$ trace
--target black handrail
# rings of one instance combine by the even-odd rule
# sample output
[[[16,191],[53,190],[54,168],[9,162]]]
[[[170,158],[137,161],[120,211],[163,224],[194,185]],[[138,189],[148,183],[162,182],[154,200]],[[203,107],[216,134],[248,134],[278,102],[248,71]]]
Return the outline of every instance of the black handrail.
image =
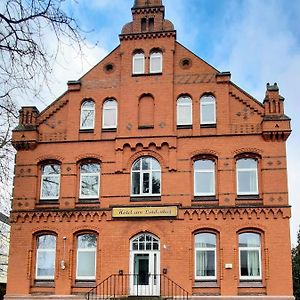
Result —
[[[89,291],[86,295],[86,300],[103,300],[124,298],[130,296],[147,296],[149,297],[153,296],[168,299],[185,300],[189,300],[189,293],[183,288],[164,274],[112,274],[96,286]]]

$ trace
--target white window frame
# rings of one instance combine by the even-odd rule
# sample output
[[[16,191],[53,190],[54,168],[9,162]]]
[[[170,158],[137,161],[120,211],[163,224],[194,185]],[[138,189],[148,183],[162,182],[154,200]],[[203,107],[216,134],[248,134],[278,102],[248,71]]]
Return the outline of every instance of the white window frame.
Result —
[[[216,124],[216,100],[214,96],[212,95],[204,95],[206,96],[202,96],[200,100],[200,124],[203,125]],[[204,116],[204,111],[203,107],[205,107],[206,106],[213,106],[214,112],[213,119],[209,121],[205,121],[203,120]]]
[[[51,163],[53,164],[49,163],[51,164],[46,164],[42,165],[41,172],[42,172],[41,176],[40,191],[40,200],[58,200],[60,195],[60,179],[61,173],[60,166],[59,164]],[[58,178],[58,187],[57,196],[48,196],[50,197],[43,196],[43,182],[45,177],[56,178]],[[44,174],[44,169],[46,166],[50,166],[51,165],[55,165],[59,167],[59,173],[57,174],[48,174],[50,175]]]
[[[133,54],[132,69],[133,67],[132,72],[134,74],[144,74],[145,72],[145,56],[144,52],[138,52]],[[142,65],[142,70],[136,70],[137,62],[137,61],[141,60],[142,60],[143,64]]]
[[[260,245],[259,247],[240,247],[239,245],[239,270],[240,280],[262,280],[262,269],[261,250],[261,235],[257,233],[253,232],[244,232],[239,234],[238,239],[242,234],[247,233],[249,233],[257,235],[259,237]],[[241,273],[241,251],[258,251],[259,255],[259,269],[260,275],[258,276],[242,276]]]
[[[82,199],[97,199],[99,198],[100,184],[100,164],[96,162],[92,162],[90,163],[84,163],[80,164],[80,185],[79,198]],[[98,179],[98,184],[97,195],[82,195],[82,178],[85,177],[97,177]],[[82,165],[86,165],[87,164],[98,164],[99,168],[99,172],[89,173],[82,173],[81,170]]]
[[[152,169],[152,161],[154,160],[160,165],[159,161],[152,157],[147,156],[143,156],[136,160],[134,162],[131,169],[131,197],[150,196],[161,196],[162,187],[161,176],[161,167],[158,169]],[[155,172],[159,172],[160,189],[160,193],[153,194],[152,191],[152,181],[153,177],[152,173]],[[140,183],[139,181],[140,193],[138,194],[134,194],[133,191],[133,174],[135,173],[139,173],[140,175]],[[149,193],[143,193],[143,174],[149,174]],[[145,158],[150,158],[151,160],[150,166],[150,170],[142,170],[142,159],[147,159]],[[133,165],[140,160],[140,166],[139,170],[133,170]]]
[[[107,129],[115,129],[117,128],[118,120],[118,104],[116,100],[114,99],[108,99],[103,103],[103,107],[102,124],[102,128]],[[105,126],[106,113],[108,111],[115,111],[115,122],[114,124],[109,126]],[[113,102],[114,106],[111,106],[107,107],[107,105],[109,102]]]
[[[257,195],[259,194],[259,190],[258,185],[259,184],[258,179],[258,160],[253,158],[243,158],[243,157],[236,160],[236,179],[237,191],[237,195]],[[255,171],[256,183],[256,190],[254,191],[244,191],[244,192],[239,190],[239,185],[240,175],[239,177],[240,172],[250,172]],[[241,160],[252,160],[256,162],[256,168],[244,168],[240,169],[238,166],[238,161],[240,161]]]
[[[211,248],[203,247],[196,247],[196,245],[195,246],[195,262],[194,260],[195,268],[195,280],[199,280],[203,281],[210,280],[216,280],[217,278],[217,236],[215,233],[207,232],[200,232],[194,235],[195,242],[195,245],[196,243],[196,236],[200,234],[211,234],[215,236],[216,247],[209,247]],[[197,276],[197,252],[201,252],[202,251],[214,251],[214,255],[215,271],[215,276]]]
[[[215,170],[216,166],[215,161],[210,159],[199,159],[194,162],[194,195],[197,196],[214,196],[216,195],[216,191],[215,187],[216,183],[216,179],[215,178],[216,174]],[[197,185],[196,178],[196,173],[204,174],[208,173],[212,173],[213,175],[213,189],[212,193],[196,193],[196,183]],[[208,161],[212,162],[214,167],[213,170],[209,169],[204,169],[196,170],[195,166],[195,162],[197,161]],[[201,186],[201,183],[197,183],[200,184]]]
[[[163,56],[161,52],[159,51],[153,51],[150,55],[150,73],[162,73],[163,65]],[[153,65],[154,60],[157,60],[155,59],[160,59],[159,62],[159,67],[160,68],[156,69],[153,68],[154,64]]]
[[[188,125],[188,126],[193,124],[193,111],[192,106],[193,108],[192,99],[188,96],[180,96],[177,100],[176,104],[177,112],[177,125],[179,126],[184,125]],[[190,121],[185,123],[178,121],[180,120],[179,115],[182,114],[180,107],[187,107],[189,108],[190,116]],[[180,103],[181,100],[184,100],[187,99],[189,100],[189,103]]]
[[[78,238],[81,236],[86,235],[84,234],[79,235],[77,236],[77,240],[76,259],[76,279],[79,280],[95,280],[96,278],[97,254],[97,235],[93,233],[85,233],[87,234],[91,234],[95,235],[96,239],[96,247],[90,248],[79,248],[78,245]],[[94,275],[92,276],[79,276],[78,273],[78,269],[79,263],[78,265],[79,259],[79,252],[94,252],[95,262],[94,270]]]
[[[45,235],[41,235],[37,236],[36,241],[37,244],[36,249],[36,260],[35,275],[35,279],[40,280],[51,280],[51,281],[55,279],[56,260],[56,237],[55,235],[47,234],[43,234]],[[38,267],[39,257],[40,253],[54,253],[54,272],[52,276],[48,276],[38,275]],[[46,249],[41,248],[40,250],[38,247],[38,240],[39,238],[45,236],[54,236],[55,238],[55,246],[52,250],[52,248]]]
[[[85,130],[94,129],[95,123],[95,104],[93,100],[87,100],[83,102],[81,106],[80,124],[80,128],[81,130]],[[92,111],[93,113],[93,122],[91,126],[83,126],[83,112],[86,111]],[[92,102],[93,104],[93,108],[89,107],[84,107],[84,104],[88,102]]]

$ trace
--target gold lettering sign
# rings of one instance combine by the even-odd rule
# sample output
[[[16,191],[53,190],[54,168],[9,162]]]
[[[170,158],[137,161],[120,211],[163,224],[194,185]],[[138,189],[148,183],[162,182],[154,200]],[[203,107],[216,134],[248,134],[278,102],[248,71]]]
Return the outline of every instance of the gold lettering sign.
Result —
[[[112,212],[112,216],[115,218],[120,218],[141,217],[176,217],[177,215],[177,207],[175,206],[169,206],[167,207],[133,207],[117,208],[113,208]]]

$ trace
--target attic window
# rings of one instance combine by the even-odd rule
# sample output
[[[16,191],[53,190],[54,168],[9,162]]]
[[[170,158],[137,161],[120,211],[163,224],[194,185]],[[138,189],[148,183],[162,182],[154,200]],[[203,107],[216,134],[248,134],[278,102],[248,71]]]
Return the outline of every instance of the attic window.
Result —
[[[146,31],[147,21],[147,19],[146,18],[142,18],[141,21],[141,31],[144,32]]]
[[[113,72],[114,68],[114,65],[111,63],[109,63],[104,66],[104,70],[106,73],[110,73]]]
[[[187,58],[183,58],[180,62],[180,65],[182,69],[188,69],[192,66],[192,62],[191,59]]]
[[[154,18],[149,18],[149,31],[153,31],[154,29]]]

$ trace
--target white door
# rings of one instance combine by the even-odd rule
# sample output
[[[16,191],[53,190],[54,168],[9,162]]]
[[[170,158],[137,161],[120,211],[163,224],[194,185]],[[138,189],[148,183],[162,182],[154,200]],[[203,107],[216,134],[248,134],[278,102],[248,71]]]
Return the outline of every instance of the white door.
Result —
[[[149,234],[143,234],[139,235],[131,241],[130,266],[130,294],[137,296],[160,296],[160,286],[159,263],[160,259],[159,254],[159,240],[155,237]]]

